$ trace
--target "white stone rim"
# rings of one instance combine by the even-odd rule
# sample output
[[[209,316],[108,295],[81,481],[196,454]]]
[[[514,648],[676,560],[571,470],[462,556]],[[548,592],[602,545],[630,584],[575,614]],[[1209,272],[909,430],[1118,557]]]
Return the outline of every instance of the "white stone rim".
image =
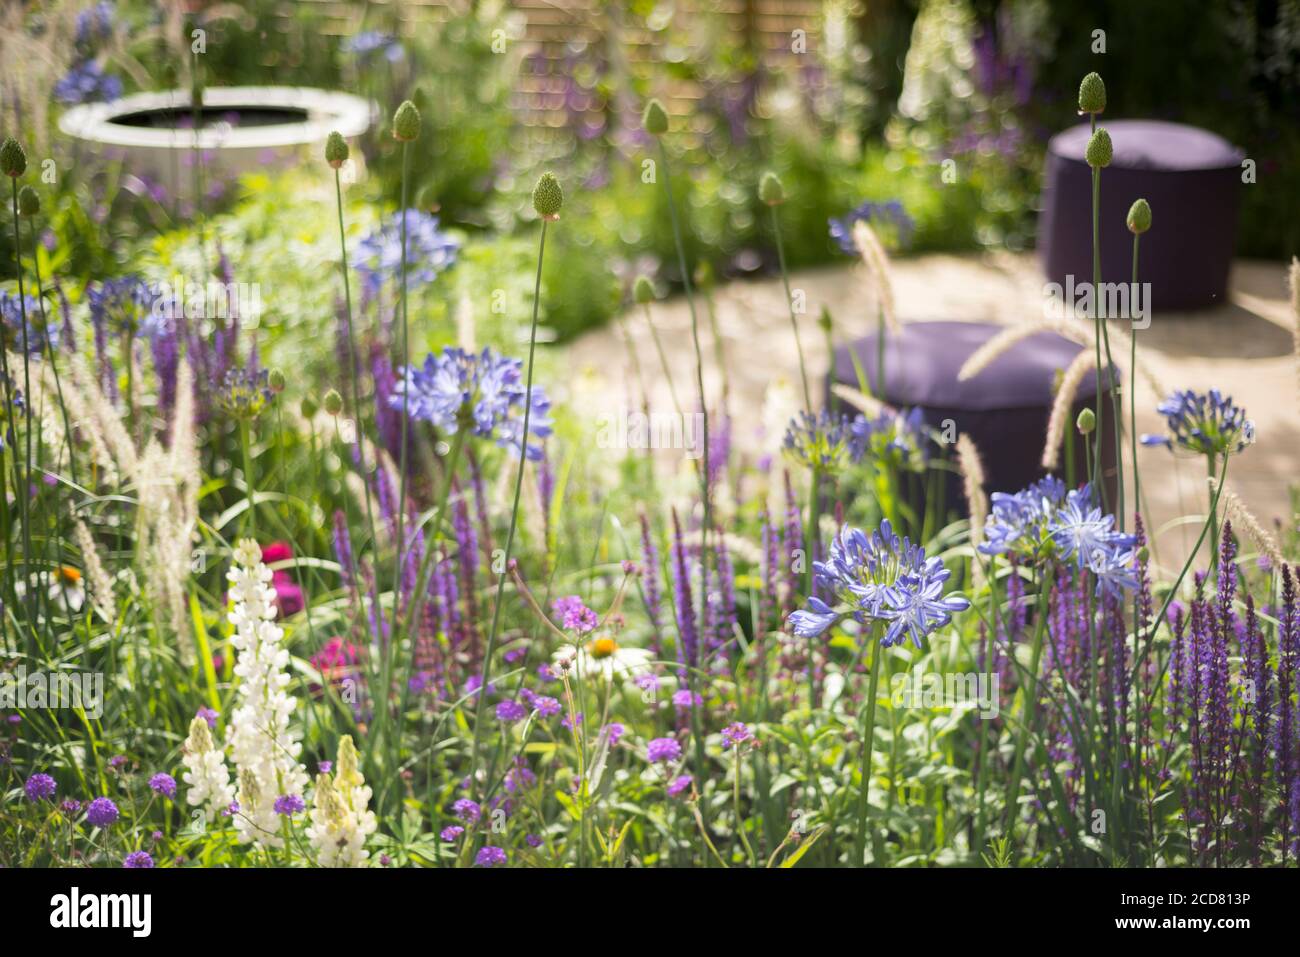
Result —
[[[221,126],[200,130],[197,140],[199,149],[261,149],[289,147],[324,141],[333,130],[348,138],[358,137],[370,127],[376,109],[366,100],[350,94],[303,87],[267,87],[221,87],[206,89],[203,97],[205,108],[288,108],[306,110],[306,120],[244,128]],[[112,146],[169,149],[192,149],[197,145],[193,131],[132,127],[112,122],[116,117],[149,110],[184,108],[191,102],[188,90],[171,91],[136,94],[110,102],[78,105],[62,114],[58,126],[63,133],[76,138]]]

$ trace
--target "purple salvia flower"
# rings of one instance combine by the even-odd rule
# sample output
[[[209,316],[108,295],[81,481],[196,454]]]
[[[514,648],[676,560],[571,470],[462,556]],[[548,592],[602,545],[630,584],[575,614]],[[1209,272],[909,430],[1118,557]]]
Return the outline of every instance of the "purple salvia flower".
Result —
[[[355,560],[345,514],[342,510],[336,510],[333,522],[333,542],[335,557],[339,564],[343,583],[356,595],[358,584],[355,578],[356,569]]]
[[[651,650],[656,658],[661,657],[662,645],[661,602],[662,598],[659,556],[657,548],[652,538],[648,519],[643,511],[640,516],[643,559],[642,592],[643,602],[652,630]]]
[[[671,548],[672,573],[675,597],[675,604],[679,637],[677,652],[678,660],[684,665],[692,667],[698,665],[699,658],[698,637],[693,599],[691,589],[689,560],[678,517],[674,508],[672,516],[674,538]]]
[[[717,580],[718,608],[714,623],[717,646],[725,655],[729,646],[734,643],[737,627],[737,615],[734,585],[734,572],[730,556],[722,530],[718,527],[715,531],[716,552],[715,561]]]

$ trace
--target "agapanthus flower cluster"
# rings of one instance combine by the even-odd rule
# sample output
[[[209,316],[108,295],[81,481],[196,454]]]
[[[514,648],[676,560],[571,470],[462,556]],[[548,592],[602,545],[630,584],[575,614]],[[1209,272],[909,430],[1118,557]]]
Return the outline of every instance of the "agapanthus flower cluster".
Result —
[[[406,214],[406,276],[408,288],[429,283],[455,263],[461,243],[440,230],[438,217],[417,209],[407,209]],[[396,212],[386,218],[378,229],[360,242],[355,253],[356,268],[362,277],[363,288],[368,295],[377,294],[386,282],[400,283],[402,264],[402,213]]]
[[[850,617],[864,625],[875,619],[888,624],[881,643],[889,647],[909,636],[919,649],[927,636],[950,621],[953,613],[967,609],[971,603],[959,594],[944,595],[943,588],[950,575],[940,558],[927,558],[925,549],[895,534],[887,519],[869,536],[859,529],[844,526],[831,545],[828,561],[813,563],[815,578],[824,593],[829,593],[839,609],[814,596],[809,598],[808,607],[793,613],[788,620],[798,637],[817,637],[844,617]]]
[[[1096,575],[1099,590],[1112,593],[1137,587],[1135,536],[1116,531],[1114,515],[1105,514],[1096,503],[1094,491],[1088,484],[1067,492],[1062,480],[1049,476],[1014,494],[995,493],[991,496],[992,512],[985,525],[985,541],[977,546],[981,553],[989,556],[1002,554],[1031,562],[1054,555]]]
[[[817,415],[805,410],[789,423],[783,442],[783,450],[791,460],[807,468],[825,473],[832,472],[841,466],[850,453],[851,424],[847,416],[823,409]]]
[[[1171,449],[1176,445],[1193,453],[1218,456],[1241,451],[1256,440],[1254,422],[1246,417],[1245,410],[1235,404],[1230,396],[1225,397],[1217,388],[1203,394],[1187,390],[1176,390],[1156,408],[1165,417],[1170,433],[1166,435],[1143,435],[1140,440],[1145,446],[1162,445]]]
[[[307,789],[308,777],[298,758],[301,747],[298,734],[289,724],[297,700],[287,695],[289,652],[282,646],[283,630],[274,623],[275,613],[271,571],[262,561],[261,551],[255,541],[244,539],[236,546],[233,566],[228,573],[233,606],[229,616],[235,631],[231,641],[238,655],[234,671],[239,681],[237,692],[238,705],[232,715],[229,738],[239,786],[236,798],[241,809],[235,820],[240,841],[280,847],[280,822],[274,806],[281,794],[301,794]]]
[[[307,834],[318,855],[317,863],[326,867],[362,867],[370,855],[365,846],[366,838],[377,829],[377,820],[368,806],[372,793],[359,769],[359,756],[351,736],[345,736],[340,740],[337,756],[337,770],[332,778],[328,773],[319,773],[312,803],[311,822]]]
[[[269,386],[269,371],[246,368],[232,368],[227,371],[217,397],[218,404],[226,413],[235,418],[248,420],[258,417],[272,399],[272,392]]]
[[[523,422],[526,401],[531,401],[528,428],[533,437],[543,438],[551,434],[550,403],[541,386],[533,386],[530,400],[526,395],[521,361],[496,354],[490,347],[477,354],[448,346],[442,353],[427,356],[422,366],[408,368],[390,400],[391,407],[401,410],[405,401],[411,418],[430,423],[445,435],[455,434],[464,424],[475,436],[493,440],[500,446],[519,452],[524,445]],[[527,454],[530,460],[539,460],[543,452],[539,444],[527,444]]]
[[[202,713],[193,717],[183,749],[182,760],[186,770],[181,777],[186,786],[186,801],[190,806],[202,808],[207,821],[211,821],[234,801],[234,791],[230,783],[230,775],[222,751],[215,747],[208,722]]]
[[[849,255],[855,256],[859,254],[853,235],[853,226],[859,221],[865,221],[879,232],[892,232],[893,238],[900,247],[905,247],[910,243],[915,227],[915,223],[898,200],[882,202],[864,201],[840,218],[829,218],[829,233],[842,251]]]
[[[57,349],[59,342],[59,328],[57,324],[42,321],[42,307],[35,297],[28,295],[21,298],[6,291],[0,291],[0,320],[9,330],[6,339],[7,347],[16,352],[21,351],[25,345],[28,353],[35,356],[43,355],[47,348]],[[26,318],[26,340],[24,343],[24,310]]]
[[[154,308],[159,299],[159,291],[139,276],[129,275],[88,286],[87,297],[91,318],[98,337],[106,331],[121,335],[139,336],[148,339],[166,330],[168,318]]]
[[[55,84],[52,91],[55,99],[62,103],[72,105],[93,102],[103,102],[115,100],[121,97],[123,92],[123,84],[121,78],[113,74],[105,73],[102,66],[94,58],[74,64]]]
[[[857,461],[869,458],[887,466],[915,471],[924,471],[928,458],[927,437],[920,407],[915,407],[906,413],[887,408],[874,417],[859,415],[850,423],[849,447],[852,458]]]

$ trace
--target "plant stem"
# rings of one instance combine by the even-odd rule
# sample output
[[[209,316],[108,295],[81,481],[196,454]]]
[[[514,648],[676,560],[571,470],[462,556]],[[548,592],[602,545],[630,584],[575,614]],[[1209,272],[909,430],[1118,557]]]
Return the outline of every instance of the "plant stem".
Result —
[[[879,627],[874,625],[868,639],[874,646],[870,676],[863,720],[860,765],[860,785],[857,810],[857,825],[852,866],[863,866],[865,853],[871,773],[878,685],[885,648],[879,641]]]
[[[484,705],[499,628],[503,603],[505,582],[508,576],[513,544],[518,522],[518,514],[524,473],[526,465],[530,419],[536,338],[540,301],[540,288],[548,223],[544,216],[542,221],[535,281],[526,384],[524,395],[524,418],[522,423],[520,456],[516,477],[510,521],[504,552],[505,566],[499,574],[492,621],[483,661],[483,670],[476,708],[470,770],[470,789],[477,792],[476,774],[481,745]]]
[[[408,477],[409,389],[403,388],[400,429],[399,470],[399,506],[396,521],[396,532],[394,574],[394,610],[396,606],[397,583],[400,582],[405,541],[405,525]],[[407,275],[407,197],[409,173],[409,142],[403,139],[402,146],[401,202],[401,243],[400,294],[402,342],[401,347],[403,376],[410,366]]]
[[[797,351],[806,411],[811,413],[812,407],[811,393],[804,358],[789,281],[777,207],[773,204],[770,208],[776,247],[793,336]]]

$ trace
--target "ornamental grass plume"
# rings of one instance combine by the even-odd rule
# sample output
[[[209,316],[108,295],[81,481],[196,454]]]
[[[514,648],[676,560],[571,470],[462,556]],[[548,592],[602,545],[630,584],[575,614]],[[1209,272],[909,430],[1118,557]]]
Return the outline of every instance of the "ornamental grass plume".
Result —
[[[1247,536],[1255,545],[1262,556],[1268,560],[1272,569],[1279,569],[1286,561],[1276,540],[1263,526],[1232,488],[1224,486],[1223,497],[1226,515],[1235,521],[1239,527],[1245,530]]]
[[[231,717],[228,738],[240,785],[236,797],[240,809],[234,820],[240,842],[278,848],[283,844],[275,802],[283,794],[302,794],[310,781],[298,758],[301,748],[298,731],[289,722],[297,701],[287,694],[289,653],[283,646],[284,630],[275,624],[275,590],[270,587],[272,572],[262,561],[261,549],[254,540],[242,539],[234,549],[232,566],[227,574],[232,605],[229,617],[234,630],[232,644],[236,650],[237,705]]]
[[[370,855],[365,846],[366,839],[377,830],[377,819],[368,806],[372,792],[365,782],[359,767],[359,756],[351,736],[347,734],[340,739],[333,776],[324,772],[317,776],[307,836],[317,854],[317,863],[323,867],[363,867]]]
[[[1063,374],[1049,416],[1044,449],[1041,461],[1042,467],[1048,471],[1055,471],[1058,465],[1061,446],[1066,434],[1066,430],[1079,387],[1085,377],[1095,366],[1095,355],[1086,349],[1079,352]]]
[[[970,520],[970,539],[972,543],[979,543],[983,538],[983,531],[988,512],[988,499],[984,489],[986,482],[982,461],[977,447],[967,433],[961,433],[956,442],[957,465],[963,482],[963,491]]]
[[[186,769],[182,776],[182,780],[186,786],[186,801],[190,806],[201,808],[207,821],[212,821],[219,814],[227,810],[236,797],[230,782],[230,775],[222,751],[215,746],[207,720],[201,715],[196,715],[191,722],[188,735],[182,750],[182,761]]]
[[[854,223],[852,236],[856,247],[865,267],[869,286],[878,306],[882,323],[895,333],[902,331],[896,314],[894,294],[889,274],[889,259],[876,234],[866,220],[860,219]]]

